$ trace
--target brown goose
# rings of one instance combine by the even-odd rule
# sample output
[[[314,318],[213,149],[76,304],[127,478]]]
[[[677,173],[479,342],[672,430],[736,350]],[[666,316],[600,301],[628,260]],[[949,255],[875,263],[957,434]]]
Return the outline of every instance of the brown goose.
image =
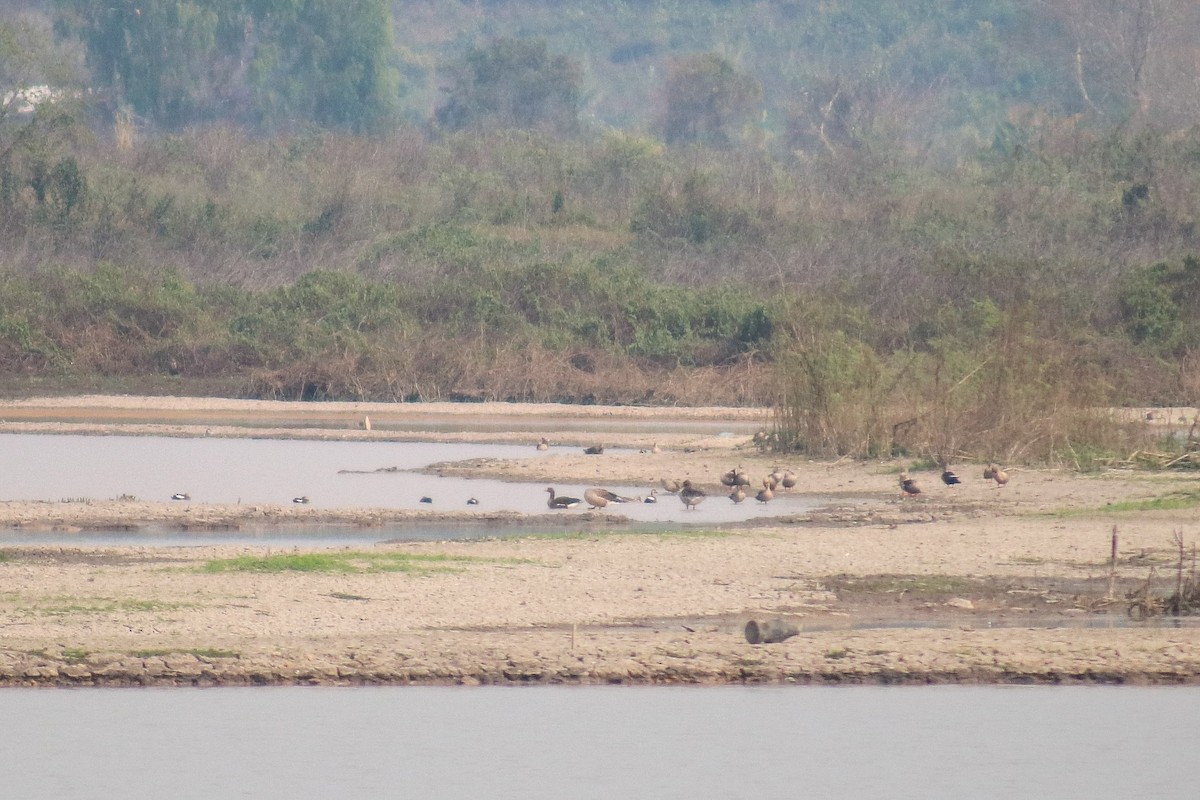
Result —
[[[746,494],[744,488],[738,484],[728,496],[735,504],[743,502],[746,498]]]
[[[899,477],[902,496],[915,496],[920,494],[921,490],[916,484],[914,480],[910,478],[907,472],[903,470]]]
[[[603,444],[599,444],[594,446],[588,447],[584,449],[584,453],[590,455],[596,455],[603,454],[605,448]]]
[[[786,489],[791,489],[795,487],[798,479],[795,472],[789,469],[784,472],[782,482],[782,486]]]
[[[549,486],[546,490],[549,494],[549,499],[547,504],[550,509],[567,509],[577,507],[580,503],[579,498],[564,496],[556,496],[555,490]]]
[[[984,469],[982,474],[983,480],[994,480],[996,471],[993,464],[989,463]]]
[[[728,471],[721,476],[720,480],[722,484],[728,487],[732,487],[737,485],[739,471],[741,467],[737,467]]]
[[[584,494],[584,498],[593,510],[606,507],[610,503],[625,503],[627,499],[612,492],[606,489],[597,487],[587,488]]]
[[[549,449],[549,442],[545,437],[541,437],[535,448],[539,451],[545,451]]]
[[[679,497],[687,509],[693,509],[707,497],[706,493],[692,485],[690,480],[684,480],[682,486],[679,491]]]
[[[755,497],[757,501],[764,504],[770,502],[774,497],[772,482],[769,478],[763,480],[763,489],[759,490]]]
[[[681,483],[676,479],[663,478],[660,482],[663,488],[667,493],[674,494],[678,493],[682,487]]]

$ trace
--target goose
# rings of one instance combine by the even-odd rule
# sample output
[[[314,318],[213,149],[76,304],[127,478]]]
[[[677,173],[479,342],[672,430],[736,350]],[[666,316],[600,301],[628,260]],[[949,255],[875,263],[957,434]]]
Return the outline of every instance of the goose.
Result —
[[[547,487],[546,491],[550,494],[547,504],[550,509],[567,509],[577,507],[580,503],[579,498],[564,496],[556,496],[555,491],[552,487]]]
[[[594,455],[603,454],[605,448],[603,444],[599,444],[594,446],[588,447],[584,449],[584,453],[590,455]]]
[[[610,503],[625,503],[627,499],[606,489],[597,487],[587,488],[584,494],[584,498],[593,510],[599,508],[604,508]]]
[[[984,480],[993,480],[995,476],[996,471],[994,465],[990,463],[984,468],[982,475]]]
[[[651,489],[649,495],[643,499],[643,503],[648,504],[652,504],[657,503],[657,489]]]
[[[914,480],[910,478],[907,472],[903,471],[899,475],[900,486],[903,496],[915,496],[921,493],[921,489],[916,484]]]
[[[682,487],[681,483],[675,479],[662,478],[660,482],[665,491],[670,494],[675,494],[679,492]]]
[[[661,454],[662,450],[658,443],[659,442],[654,442],[650,450],[650,454]]]
[[[693,487],[690,480],[684,480],[682,486],[679,491],[679,497],[684,504],[685,508],[694,510],[697,505],[705,499],[706,493],[697,488]]]
[[[751,485],[751,481],[747,473],[739,466],[735,481],[735,486],[746,488]]]
[[[720,480],[723,485],[730,487],[737,485],[738,478],[740,467],[729,470],[721,476]]]
[[[296,504],[308,504],[310,501],[307,496],[297,496],[292,499],[292,502]]]
[[[743,502],[746,498],[746,494],[743,487],[741,485],[737,485],[734,489],[728,496],[735,504]]]
[[[535,448],[539,451],[545,451],[549,449],[549,442],[545,437],[541,437]]]
[[[769,503],[774,497],[772,481],[768,478],[763,480],[763,489],[759,490],[756,496],[756,500],[761,503]]]
[[[782,486],[786,489],[791,489],[795,487],[798,481],[797,476],[792,470],[788,469],[784,473],[782,480]]]
[[[190,494],[184,493],[176,493],[171,495],[171,499],[177,501],[190,500]]]

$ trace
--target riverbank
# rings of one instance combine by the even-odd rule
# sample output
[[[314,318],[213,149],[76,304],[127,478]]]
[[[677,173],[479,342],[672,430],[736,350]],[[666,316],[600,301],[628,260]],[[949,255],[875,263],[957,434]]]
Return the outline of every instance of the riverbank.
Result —
[[[925,491],[917,499],[898,496],[897,463],[790,461],[801,491],[832,498],[830,505],[806,515],[651,534],[626,532],[609,511],[557,516],[559,535],[503,538],[511,515],[453,514],[479,523],[490,537],[473,541],[396,543],[356,550],[266,552],[263,547],[0,547],[0,685],[125,685],[657,683],[1200,683],[1200,638],[1194,625],[1130,620],[1126,595],[1151,581],[1154,592],[1168,593],[1175,581],[1177,531],[1190,548],[1200,533],[1197,507],[1169,508],[1146,501],[1197,488],[1194,476],[1126,471],[1085,475],[1055,470],[1015,470],[1003,490],[982,479],[976,466],[962,465],[963,485],[945,488],[934,473],[916,473]],[[664,453],[640,452],[645,434],[623,434],[628,452],[438,465],[445,474],[578,483],[656,483],[663,477],[690,477],[717,496],[720,474],[739,463],[756,476],[779,466],[778,457],[760,455],[747,434],[714,436],[666,432],[659,439]],[[390,510],[229,507],[112,501],[93,503],[0,503],[0,524],[16,530],[166,524],[180,528],[335,521],[372,527],[448,516]],[[14,403],[0,407],[1,425],[101,425],[108,434],[214,435],[212,413],[242,415],[218,435],[262,435],[274,417],[310,413],[311,405],[122,398],[20,405],[40,415],[35,422],[13,420]],[[364,408],[317,409],[337,416],[337,427],[278,428],[293,434],[317,437],[418,435],[448,441],[457,434],[354,428]],[[743,633],[748,620],[784,619],[798,634],[778,643],[752,646]],[[119,408],[164,415],[156,421],[110,422]],[[586,430],[546,431],[557,442],[594,440]],[[504,414],[483,404],[445,409],[446,414]],[[728,420],[756,424],[765,412],[731,410]],[[1119,533],[1118,560],[1109,574],[1113,528]],[[602,419],[609,410],[582,406],[580,413]],[[304,558],[333,555],[316,568]],[[47,418],[63,407],[71,420]],[[518,412],[552,417],[538,407]]]

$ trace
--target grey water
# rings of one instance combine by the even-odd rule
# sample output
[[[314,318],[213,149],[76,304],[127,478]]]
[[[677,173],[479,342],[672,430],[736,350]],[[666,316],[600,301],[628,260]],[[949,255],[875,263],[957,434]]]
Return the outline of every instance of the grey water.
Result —
[[[187,502],[229,504],[288,504],[298,497],[306,497],[313,508],[375,508],[548,514],[546,484],[439,476],[420,471],[433,464],[483,458],[502,459],[546,457],[565,448],[539,452],[531,446],[479,443],[322,441],[255,438],[179,438],[175,437],[26,434],[0,435],[0,500],[88,502],[126,497],[142,500],[165,500],[178,493],[190,496]],[[711,497],[697,509],[688,512],[678,498],[663,494],[655,504],[639,503],[657,486],[611,485],[605,487],[634,500],[608,510],[641,524],[668,523],[719,524],[760,516],[802,513],[827,501],[800,493],[780,493],[769,506],[748,501],[735,505],[723,496]],[[586,485],[557,482],[556,492],[581,497]],[[648,456],[670,476],[670,456]],[[559,514],[566,524],[587,506]]]
[[[541,799],[846,798],[1014,800],[1090,800],[1194,797],[1200,780],[1194,761],[1200,749],[1200,687],[963,687],[902,688],[732,687],[453,687],[160,689],[7,689],[0,691],[0,757],[4,797],[103,800],[133,796],[190,798],[497,798]]]

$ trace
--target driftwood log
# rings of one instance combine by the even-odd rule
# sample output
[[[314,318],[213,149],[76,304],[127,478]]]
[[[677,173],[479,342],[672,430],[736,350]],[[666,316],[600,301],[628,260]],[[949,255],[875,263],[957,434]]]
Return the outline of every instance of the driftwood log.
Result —
[[[753,619],[747,622],[745,629],[745,638],[750,644],[779,643],[800,633],[797,627],[780,618],[770,620],[758,621]]]

